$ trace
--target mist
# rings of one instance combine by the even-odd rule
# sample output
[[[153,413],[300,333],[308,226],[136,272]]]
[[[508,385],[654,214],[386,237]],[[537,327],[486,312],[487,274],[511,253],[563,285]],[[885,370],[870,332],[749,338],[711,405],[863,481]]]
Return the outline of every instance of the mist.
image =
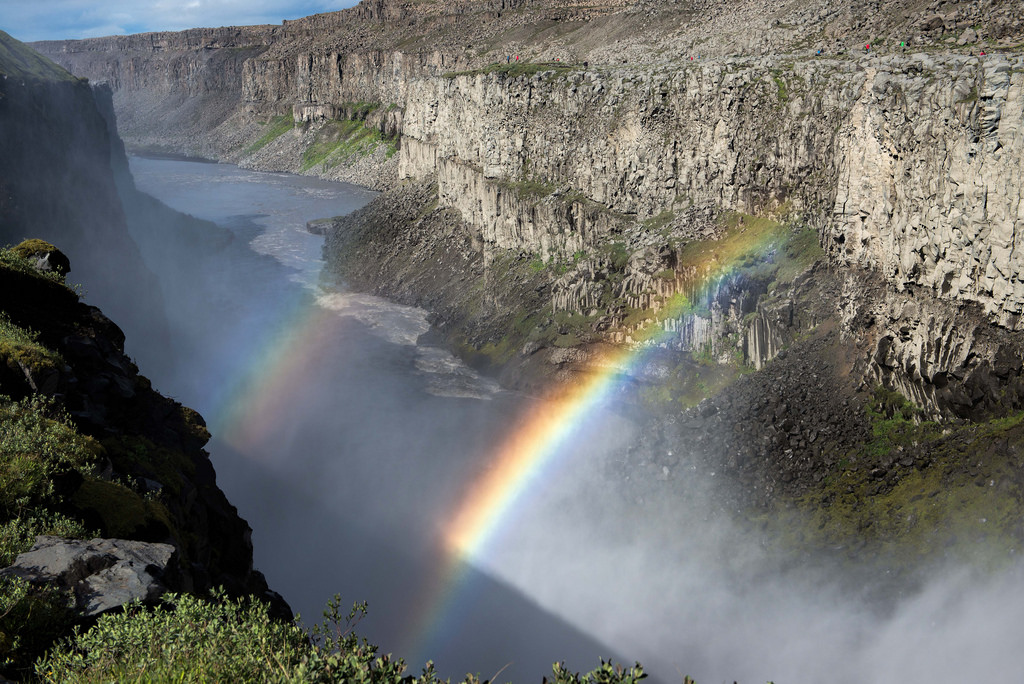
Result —
[[[1017,681],[1024,666],[1016,631],[1024,616],[1020,566],[988,572],[952,565],[921,569],[915,583],[895,581],[884,568],[831,557],[786,557],[756,531],[735,523],[734,499],[712,465],[714,455],[688,453],[681,443],[673,468],[654,468],[645,417],[611,400],[592,412],[568,448],[559,453],[519,496],[482,552],[458,566],[460,582],[450,586],[453,562],[444,538],[446,524],[537,398],[505,391],[461,365],[446,352],[415,343],[428,329],[425,312],[352,293],[327,290],[319,284],[319,238],[302,231],[304,221],[354,210],[372,194],[336,183],[185,162],[132,159],[138,188],[206,222],[191,227],[206,237],[174,250],[139,224],[133,228],[143,257],[161,285],[170,332],[135,346],[144,373],[154,359],[154,385],[205,415],[215,436],[209,447],[221,487],[253,528],[256,565],[308,624],[316,622],[326,601],[337,592],[344,605],[367,599],[370,615],[357,629],[385,650],[407,658],[412,674],[430,657],[445,678],[472,672],[501,681],[538,681],[558,659],[574,670],[590,670],[608,657],[627,665],[639,660],[656,682],[681,681],[686,674],[702,682],[852,682]]]

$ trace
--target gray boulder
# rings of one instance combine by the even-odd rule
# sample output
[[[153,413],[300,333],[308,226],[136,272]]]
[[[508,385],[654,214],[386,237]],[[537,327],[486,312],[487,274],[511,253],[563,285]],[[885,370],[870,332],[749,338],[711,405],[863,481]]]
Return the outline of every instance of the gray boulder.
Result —
[[[34,584],[48,584],[70,590],[75,598],[77,610],[86,616],[94,616],[137,599],[147,602],[153,601],[168,590],[165,582],[173,567],[172,563],[176,550],[169,544],[153,543],[116,539],[73,540],[50,536],[38,536],[32,548],[27,552],[19,555],[13,565],[0,571],[0,576],[18,577]]]

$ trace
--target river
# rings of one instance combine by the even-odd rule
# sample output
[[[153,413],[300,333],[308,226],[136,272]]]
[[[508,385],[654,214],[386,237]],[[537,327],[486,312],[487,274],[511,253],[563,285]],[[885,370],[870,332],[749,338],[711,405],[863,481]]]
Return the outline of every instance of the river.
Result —
[[[374,194],[348,185],[285,174],[257,173],[222,164],[133,157],[130,166],[138,187],[178,210],[216,223],[236,236],[197,281],[181,283],[178,262],[148,258],[164,287],[174,339],[162,351],[188,350],[172,377],[154,378],[155,386],[204,414],[214,436],[209,447],[221,487],[254,529],[255,564],[308,624],[318,620],[327,600],[340,593],[343,606],[366,600],[370,611],[358,630],[385,650],[409,658],[415,672],[429,656],[446,677],[476,672],[487,678],[511,662],[502,675],[536,680],[558,659],[587,670],[612,651],[552,615],[500,579],[472,569],[460,579],[458,607],[441,603],[451,569],[440,538],[443,520],[482,469],[524,401],[475,373],[442,349],[415,343],[427,329],[426,312],[367,295],[323,291],[319,284],[322,238],[305,232],[306,220],[350,212],[370,200]]]
[[[641,660],[661,682],[680,681],[685,673],[703,681],[1011,681],[1000,674],[1017,673],[1015,636],[1024,608],[1017,576],[979,580],[968,572],[944,569],[918,591],[880,608],[863,601],[871,586],[801,558],[770,558],[758,537],[736,529],[715,503],[715,473],[691,465],[683,443],[653,468],[648,437],[609,400],[596,403],[569,424],[552,456],[513,478],[460,553],[452,552],[451,529],[501,463],[506,447],[544,419],[530,413],[547,404],[502,390],[442,350],[417,343],[428,327],[425,312],[361,294],[321,288],[321,238],[305,232],[305,221],[354,211],[374,195],[352,186],[283,174],[256,173],[227,165],[135,157],[130,166],[139,188],[179,210],[213,222],[234,237],[227,246],[171,255],[143,245],[143,253],[162,285],[171,329],[167,339],[127,342],[142,367],[174,369],[152,379],[156,387],[203,413],[213,434],[209,448],[221,487],[253,528],[255,564],[308,624],[316,622],[326,602],[337,593],[343,607],[365,599],[370,613],[356,631],[408,662],[414,674],[431,658],[442,676],[458,679],[468,672],[503,681],[539,681],[557,660],[587,671],[609,657],[626,664]],[[921,662],[925,652],[948,655]]]

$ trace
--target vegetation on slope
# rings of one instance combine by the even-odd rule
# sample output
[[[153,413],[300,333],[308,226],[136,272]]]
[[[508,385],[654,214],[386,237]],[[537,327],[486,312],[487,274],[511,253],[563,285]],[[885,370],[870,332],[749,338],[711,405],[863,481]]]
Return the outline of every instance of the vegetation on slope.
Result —
[[[49,81],[64,81],[75,82],[79,80],[69,72],[48,59],[40,55],[12,37],[0,29],[0,75],[18,78],[28,78]]]
[[[930,562],[953,560],[993,569],[1009,562],[1024,541],[1024,528],[1020,523],[1024,498],[1024,459],[1018,446],[1024,441],[1024,412],[980,422],[940,423],[924,419],[922,412],[897,393],[877,386],[866,409],[871,435],[864,443],[849,445],[846,453],[816,486],[790,501],[782,500],[765,521],[778,534],[782,544],[805,550],[835,549],[860,558],[878,558],[899,571],[909,571]]]
[[[246,155],[254,153],[282,135],[294,128],[293,118],[288,115],[274,117],[265,124],[263,135],[244,150]]]
[[[303,151],[301,171],[305,172],[320,166],[324,172],[339,165],[349,165],[356,159],[373,154],[381,145],[385,145],[386,155],[389,159],[397,149],[395,140],[384,138],[379,130],[366,126],[363,120],[345,120],[341,121],[328,121],[316,131],[310,145]]]

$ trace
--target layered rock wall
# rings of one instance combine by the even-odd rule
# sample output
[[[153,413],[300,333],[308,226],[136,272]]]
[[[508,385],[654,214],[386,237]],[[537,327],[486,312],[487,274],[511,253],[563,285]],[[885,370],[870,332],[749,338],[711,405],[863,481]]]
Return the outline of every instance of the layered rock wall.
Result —
[[[514,199],[501,192],[502,182],[514,189],[534,183],[598,205],[622,221],[641,219],[692,203],[712,203],[727,209],[756,212],[788,199],[811,214],[832,203],[830,184],[808,182],[812,177],[827,177],[835,129],[856,93],[855,83],[825,86],[826,72],[815,63],[800,64],[783,74],[767,66],[727,62],[652,72],[621,69],[540,73],[531,77],[510,78],[502,74],[478,74],[416,81],[406,107],[399,174],[407,177],[438,173],[441,202],[457,208],[470,223],[492,225],[498,245],[535,252],[569,254],[588,242],[587,233],[601,232],[612,221],[594,223],[570,212],[556,217],[545,233],[564,236],[548,247],[517,216],[531,213],[513,209]],[[802,96],[781,95],[777,81],[803,84]],[[453,162],[461,171],[451,172]]]
[[[157,139],[140,125],[178,131],[221,158],[236,159],[270,115],[289,115],[305,128],[255,159],[268,169],[290,146],[312,145],[309,128],[352,113],[360,102],[380,105],[371,124],[388,135],[401,134],[397,166],[400,178],[436,178],[439,206],[457,211],[485,252],[490,249],[540,256],[547,264],[592,259],[594,279],[570,278],[551,289],[552,309],[587,313],[601,303],[601,247],[666,212],[678,217],[690,206],[785,216],[815,228],[832,267],[875,274],[900,297],[913,289],[933,298],[947,322],[968,304],[977,323],[1016,332],[1024,307],[1017,243],[1022,226],[1024,63],[1011,46],[1024,29],[1018,3],[937,3],[909,0],[886,4],[821,0],[769,8],[758,2],[659,2],[545,3],[505,1],[452,3],[373,0],[349,10],[257,29],[117,39],[114,43],[47,45],[81,73],[105,75],[129,96],[114,95],[123,124],[140,134],[132,141]],[[682,318],[673,321],[683,347],[720,345],[723,329],[744,336],[747,359],[758,366],[785,345],[784,309],[763,311],[753,303],[725,327]],[[627,267],[627,281],[615,295],[642,309],[679,290],[686,274],[662,280]],[[204,93],[222,108],[212,117],[186,104],[165,117],[175,93]],[[915,332],[880,355],[906,365],[923,341]],[[551,62],[501,69],[509,53]],[[202,74],[218,67],[215,58],[229,65],[221,83]],[[629,35],[641,25],[651,36],[641,42]],[[663,246],[639,240],[630,249]]]

